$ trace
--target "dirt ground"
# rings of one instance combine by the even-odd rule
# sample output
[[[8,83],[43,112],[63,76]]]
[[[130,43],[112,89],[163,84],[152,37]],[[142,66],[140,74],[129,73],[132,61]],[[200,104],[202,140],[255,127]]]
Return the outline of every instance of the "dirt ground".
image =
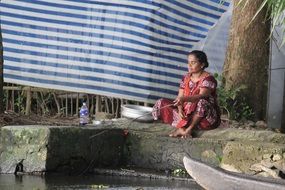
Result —
[[[66,117],[46,116],[32,115],[26,116],[28,115],[22,115],[12,112],[5,112],[4,114],[0,114],[0,127],[2,127],[8,125],[45,125],[64,126],[68,125],[71,126],[75,126],[79,124],[79,118],[77,117]]]
[[[31,115],[24,115],[13,112],[5,112],[4,114],[0,114],[0,127],[6,126],[9,125],[39,125],[60,126],[78,126],[79,124],[79,117],[49,116],[42,116],[33,114]],[[280,133],[280,129],[276,129],[268,128],[266,123],[262,121],[255,122],[251,121],[240,122],[228,120],[229,121],[224,121],[222,118],[222,122],[220,127],[226,127],[242,129],[255,130],[268,130]]]

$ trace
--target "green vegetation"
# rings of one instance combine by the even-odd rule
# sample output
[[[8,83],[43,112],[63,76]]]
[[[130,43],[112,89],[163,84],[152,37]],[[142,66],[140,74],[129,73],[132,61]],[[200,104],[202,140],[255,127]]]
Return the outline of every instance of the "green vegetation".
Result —
[[[240,86],[234,87],[230,89],[229,90],[224,88],[224,86],[222,82],[224,78],[216,73],[214,75],[217,80],[219,83],[219,85],[217,89],[218,101],[219,105],[223,114],[225,111],[229,119],[236,120],[247,120],[251,119],[254,115],[254,113],[250,107],[246,102],[244,97],[240,97],[238,96],[241,91],[242,90],[246,88],[246,86]]]
[[[24,114],[25,110],[25,98],[23,94],[25,92],[23,91],[22,90],[21,94],[16,97],[15,105],[18,110],[18,113]]]
[[[185,177],[186,174],[187,176],[187,172],[183,169],[176,169],[174,170],[173,170],[172,174],[174,175],[172,176],[181,177]]]
[[[218,156],[217,154],[217,158],[221,164],[223,157],[222,156]]]
[[[93,185],[91,185],[91,189],[106,189],[110,187],[108,185],[98,184],[100,185],[95,184]]]

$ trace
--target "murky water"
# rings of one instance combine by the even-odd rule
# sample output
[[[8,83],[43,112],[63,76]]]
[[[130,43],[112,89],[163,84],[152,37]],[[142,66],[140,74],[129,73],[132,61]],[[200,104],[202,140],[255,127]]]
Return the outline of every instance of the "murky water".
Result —
[[[72,176],[52,175],[44,177],[26,175],[22,176],[6,175],[0,175],[0,190],[61,190],[78,189],[82,190],[89,189],[107,189],[130,190],[151,190],[155,189],[166,190],[170,189],[185,190],[200,190],[203,189],[193,181],[164,180],[160,179],[137,178],[131,177],[105,176],[92,175],[86,176]]]

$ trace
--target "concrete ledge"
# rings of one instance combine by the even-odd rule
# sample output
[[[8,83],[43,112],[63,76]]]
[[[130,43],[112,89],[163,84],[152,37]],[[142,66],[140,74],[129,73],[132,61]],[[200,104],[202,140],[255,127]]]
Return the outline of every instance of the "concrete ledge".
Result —
[[[209,131],[201,131],[196,134],[201,138],[216,139],[220,139],[228,141],[257,142],[263,142],[281,144],[285,144],[285,134],[277,133],[272,131],[260,130],[251,130],[232,128],[219,128]]]
[[[24,172],[38,172],[42,173],[47,171],[75,173],[85,172],[95,166],[113,166],[117,165],[121,162],[124,142],[125,138],[121,129],[113,129],[108,131],[108,133],[102,133],[103,129],[91,127],[75,127],[41,126],[6,126],[1,129],[0,146],[0,173],[14,173],[17,164],[22,163],[24,167]]]
[[[172,170],[180,168],[184,168],[182,160],[184,156],[189,155],[194,158],[215,166],[221,166],[233,171],[248,173],[252,172],[248,169],[253,165],[269,159],[273,162],[281,163],[281,170],[284,162],[284,172],[285,170],[285,135],[269,131],[243,130],[229,128],[225,129],[217,129],[209,131],[197,132],[196,134],[199,138],[188,139],[174,138],[168,137],[168,133],[174,129],[168,125],[157,123],[139,123],[124,119],[103,121],[100,125],[89,125],[84,127],[32,126],[6,126],[1,129],[0,140],[0,173],[14,173],[17,164],[19,164],[22,160],[25,172],[67,172],[73,174],[78,174],[89,171],[93,171],[94,168],[103,167],[121,166],[125,165],[142,168],[160,170]]]

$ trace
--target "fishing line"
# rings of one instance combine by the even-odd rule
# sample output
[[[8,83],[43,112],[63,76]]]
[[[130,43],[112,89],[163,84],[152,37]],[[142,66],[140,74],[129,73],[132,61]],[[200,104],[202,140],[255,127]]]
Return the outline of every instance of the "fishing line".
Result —
[[[127,130],[133,131],[148,132],[153,133],[154,131],[138,130],[134,129],[130,129],[128,128],[132,122],[136,121],[138,119],[148,115],[152,113],[152,112],[159,111],[159,110],[173,106],[175,105],[173,104],[168,104],[168,105],[158,108],[154,108],[152,111],[145,113],[144,114],[132,119],[129,122],[127,119],[126,124],[127,122],[126,126]],[[110,130],[112,130],[112,128],[108,129],[106,129],[96,134],[89,137],[89,139],[91,139],[95,137],[105,133],[106,132]],[[112,125],[114,121],[111,121],[109,125]],[[159,131],[161,131],[160,129]]]

